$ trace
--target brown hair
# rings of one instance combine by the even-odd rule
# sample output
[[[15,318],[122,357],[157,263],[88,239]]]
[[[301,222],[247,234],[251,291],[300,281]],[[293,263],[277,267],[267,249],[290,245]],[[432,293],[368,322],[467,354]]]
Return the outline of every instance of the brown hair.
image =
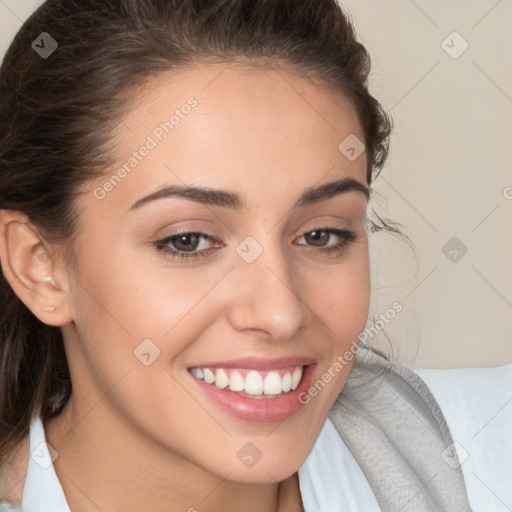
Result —
[[[181,68],[195,62],[224,62],[278,59],[301,73],[321,79],[346,95],[354,103],[364,134],[368,161],[367,182],[372,183],[384,164],[387,154],[391,120],[367,89],[370,60],[368,52],[357,40],[351,23],[335,0],[120,0],[48,0],[25,22],[7,51],[0,70],[0,209],[23,211],[46,238],[69,246],[78,232],[77,213],[74,209],[74,200],[81,186],[102,173],[112,162],[108,151],[119,117],[129,105],[129,93],[157,73]],[[43,418],[60,413],[71,393],[71,384],[61,330],[41,323],[20,300],[0,272],[0,467],[29,429],[31,420],[40,410]],[[58,49],[43,59],[30,44],[45,31],[58,43]],[[372,221],[372,231],[398,229],[377,216],[379,223]]]

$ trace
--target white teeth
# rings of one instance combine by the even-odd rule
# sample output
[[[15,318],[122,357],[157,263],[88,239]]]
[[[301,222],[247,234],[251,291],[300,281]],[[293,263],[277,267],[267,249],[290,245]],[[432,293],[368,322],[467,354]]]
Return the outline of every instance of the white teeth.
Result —
[[[251,370],[247,375],[245,379],[245,392],[252,395],[261,395],[263,391],[263,381],[261,376],[257,371]]]
[[[303,373],[303,366],[297,366],[292,372],[288,371],[282,375],[275,370],[264,372],[265,377],[259,372],[255,370],[249,370],[244,379],[240,371],[236,370],[218,368],[213,370],[209,368],[200,368],[196,367],[189,369],[193,376],[215,386],[220,389],[227,388],[234,392],[243,392],[255,398],[265,399],[266,398],[275,398],[283,393],[287,393],[297,388],[301,380]]]
[[[302,376],[302,369],[300,368],[296,368],[293,373],[292,376],[292,380],[291,389],[294,390],[297,388],[299,383]]]
[[[210,369],[204,369],[204,379],[208,384],[212,384],[215,380],[215,377],[213,373]]]
[[[229,383],[229,378],[225,371],[222,369],[218,369],[215,374],[215,384],[219,389],[223,389],[227,387]]]
[[[291,374],[289,373],[287,373],[283,376],[282,381],[282,386],[283,392],[287,392],[291,390],[292,380]]]
[[[230,390],[235,391],[237,392],[242,391],[245,389],[245,381],[244,379],[238,371],[235,371],[231,373],[229,381],[229,386]]]
[[[193,368],[192,367],[191,372],[196,378],[202,379],[203,377],[203,371],[199,368]]]
[[[270,371],[267,375],[264,380],[263,387],[263,393],[269,395],[274,395],[279,394],[282,390],[282,381],[281,377],[278,372],[274,371]]]

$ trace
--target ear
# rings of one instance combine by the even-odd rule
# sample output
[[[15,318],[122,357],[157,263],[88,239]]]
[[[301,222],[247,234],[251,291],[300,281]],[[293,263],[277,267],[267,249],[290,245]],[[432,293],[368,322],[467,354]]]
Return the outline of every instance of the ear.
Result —
[[[41,322],[53,326],[61,326],[71,323],[73,319],[68,303],[69,293],[69,277],[64,263],[58,255],[54,256],[55,249],[47,242],[30,222],[27,215],[17,211],[7,210],[0,210],[0,262],[4,276],[19,298]]]

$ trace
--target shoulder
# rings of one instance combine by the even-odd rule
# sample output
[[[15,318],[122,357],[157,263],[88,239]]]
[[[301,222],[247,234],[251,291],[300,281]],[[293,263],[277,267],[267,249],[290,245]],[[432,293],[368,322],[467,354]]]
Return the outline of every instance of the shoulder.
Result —
[[[15,505],[21,505],[28,464],[29,454],[29,435],[28,433],[18,445],[15,450],[12,457],[12,462],[6,465],[0,471],[0,503],[1,499]],[[0,511],[9,510],[8,508],[2,508],[2,505],[0,504]]]
[[[429,387],[444,415],[452,435],[454,447],[458,455],[471,503],[476,510],[484,509],[490,511],[508,510],[504,503],[512,505],[512,491],[510,484],[512,477],[512,363],[503,366],[488,368],[427,369],[413,369]]]

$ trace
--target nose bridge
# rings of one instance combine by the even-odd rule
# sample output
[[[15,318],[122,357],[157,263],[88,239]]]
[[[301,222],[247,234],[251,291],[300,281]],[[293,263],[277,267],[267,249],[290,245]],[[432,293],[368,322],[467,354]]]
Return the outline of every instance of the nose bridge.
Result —
[[[306,320],[307,308],[302,300],[298,275],[294,273],[292,265],[278,240],[273,240],[272,234],[260,238],[264,243],[259,243],[254,237],[248,237],[240,243],[236,250],[240,259],[234,274],[237,280],[230,310],[230,321],[237,330],[252,329],[267,331],[276,341],[289,339]]]

